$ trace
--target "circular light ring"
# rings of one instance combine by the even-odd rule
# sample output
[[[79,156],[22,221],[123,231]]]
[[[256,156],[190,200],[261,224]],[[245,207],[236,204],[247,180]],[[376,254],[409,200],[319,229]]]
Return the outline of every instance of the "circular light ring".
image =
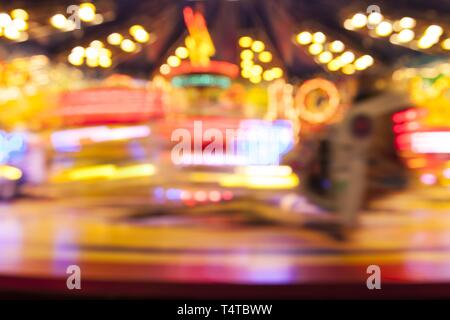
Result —
[[[316,79],[308,80],[301,85],[296,94],[295,99],[295,107],[298,109],[300,118],[305,121],[314,124],[323,124],[330,120],[336,113],[338,109],[340,101],[340,97],[339,92],[334,83],[324,79],[318,78]],[[312,111],[305,103],[307,96],[313,91],[319,89],[325,91],[328,97],[328,104],[323,110],[317,111]]]
[[[193,74],[216,74],[225,76],[231,78],[236,78],[239,74],[239,68],[237,65],[224,61],[210,61],[207,66],[196,65],[192,65],[189,61],[183,61],[180,66],[171,69],[171,72],[167,75],[171,77],[180,75]]]

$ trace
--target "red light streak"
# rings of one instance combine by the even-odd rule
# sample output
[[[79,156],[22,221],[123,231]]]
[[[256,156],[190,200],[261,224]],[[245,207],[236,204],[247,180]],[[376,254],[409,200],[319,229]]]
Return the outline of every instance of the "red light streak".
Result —
[[[61,95],[60,100],[61,109],[57,112],[63,119],[65,125],[82,125],[93,124],[116,123],[128,123],[144,121],[153,118],[157,118],[163,116],[163,104],[162,93],[143,89],[115,88],[97,88],[83,90],[66,92]]]

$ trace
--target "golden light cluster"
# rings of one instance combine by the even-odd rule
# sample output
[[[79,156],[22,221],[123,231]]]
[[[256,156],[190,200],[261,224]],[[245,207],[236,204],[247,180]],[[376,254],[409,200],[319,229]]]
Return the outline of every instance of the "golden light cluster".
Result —
[[[334,72],[339,71],[347,75],[352,75],[357,71],[361,71],[366,69],[373,65],[374,59],[369,55],[360,55],[358,58],[355,53],[350,50],[346,50],[346,46],[342,41],[336,40],[329,40],[325,34],[320,31],[313,33],[306,31],[302,31],[296,35],[296,42],[301,45],[307,47],[308,53],[315,57],[315,61],[320,64],[326,65],[327,69]]]
[[[28,23],[29,15],[25,10],[21,9],[14,9],[9,14],[5,12],[0,13],[0,36],[3,36],[8,39],[16,41],[24,41],[28,39],[28,35],[26,31],[29,27]]]
[[[122,34],[116,32],[111,34],[107,38],[107,42],[111,45],[115,46],[119,46],[124,52],[131,53],[137,51],[139,47],[138,43],[146,43],[150,41],[150,33],[146,31],[144,27],[140,25],[134,25],[129,28],[129,33],[133,38],[133,40],[129,38],[125,38]]]
[[[189,58],[189,51],[186,47],[182,46],[180,46],[175,49],[174,54],[170,55],[167,59],[165,63],[160,66],[160,73],[163,75],[167,75],[171,72],[171,68],[175,68],[181,65],[181,61],[186,59]]]
[[[96,13],[96,8],[94,4],[89,2],[84,2],[79,5],[78,11],[73,13],[82,21],[88,23],[95,24],[99,24],[103,22],[103,15]],[[50,23],[53,27],[62,31],[72,31],[76,29],[76,23],[71,19],[67,18],[64,14],[59,13],[54,15],[50,19]]]
[[[150,34],[140,25],[133,25],[129,30],[130,35],[133,36],[134,40],[139,43],[147,43],[150,39]]]
[[[90,3],[81,3],[79,7],[78,15],[81,20],[85,22],[90,22],[94,21],[96,13],[96,8],[94,4]]]
[[[99,67],[104,68],[108,68],[112,66],[112,53],[110,49],[105,48],[103,43],[99,40],[95,40],[90,43],[89,47],[85,48],[80,46],[73,48],[68,58],[69,63],[75,66],[81,66],[85,63],[89,67],[94,68]]]
[[[386,19],[381,13],[375,12],[368,15],[361,13],[357,13],[344,21],[344,28],[355,31],[367,28],[370,36],[385,38],[389,37],[389,41],[393,44],[405,46],[417,50],[425,50],[431,48],[440,42],[443,50],[450,50],[450,34],[448,33],[444,37],[444,29],[440,26],[435,24],[427,25],[424,23],[418,23],[414,18],[406,16],[396,20],[392,20]]]
[[[279,67],[266,68],[268,64],[271,64],[273,57],[272,53],[267,48],[263,41],[255,40],[248,36],[243,36],[239,38],[239,45],[242,49],[240,54],[241,62],[240,64],[241,68],[241,76],[246,79],[255,84],[259,84],[262,80],[267,81],[272,81],[281,78],[283,75],[283,70]]]

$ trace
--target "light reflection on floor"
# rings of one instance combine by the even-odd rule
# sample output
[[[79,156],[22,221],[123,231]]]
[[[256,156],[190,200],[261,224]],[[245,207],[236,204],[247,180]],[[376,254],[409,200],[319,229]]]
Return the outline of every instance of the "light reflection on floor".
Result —
[[[38,277],[65,278],[67,266],[73,264],[81,265],[84,279],[112,281],[192,283],[297,284],[326,283],[365,283],[367,265],[376,264],[382,267],[384,280],[388,282],[450,282],[450,205],[443,203],[439,208],[417,209],[414,203],[387,212],[389,206],[417,198],[415,194],[403,193],[374,202],[372,210],[364,213],[360,220],[360,226],[347,241],[338,241],[323,232],[301,228],[295,225],[275,224],[246,212],[247,204],[242,210],[211,213],[179,210],[169,215],[155,215],[137,200],[134,206],[120,204],[121,198],[109,199],[107,205],[87,198],[64,200],[21,200],[0,206],[0,277],[7,275]],[[267,206],[266,210],[276,212],[280,208]]]

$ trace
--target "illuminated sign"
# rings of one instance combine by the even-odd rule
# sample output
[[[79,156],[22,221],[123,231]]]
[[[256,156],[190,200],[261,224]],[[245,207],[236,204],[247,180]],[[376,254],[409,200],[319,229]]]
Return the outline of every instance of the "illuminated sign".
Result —
[[[51,178],[52,181],[58,183],[73,181],[92,180],[119,180],[153,176],[157,170],[154,165],[146,163],[140,164],[136,164],[124,166],[118,166],[114,164],[105,164],[71,169],[58,173]]]
[[[0,131],[0,162],[5,162],[9,160],[15,153],[19,153],[24,151],[25,147],[25,143],[23,135],[15,133],[9,134],[3,131]]]
[[[396,147],[400,156],[404,161],[407,167],[418,172],[418,181],[425,185],[434,185],[438,183],[442,185],[450,185],[450,160],[450,130],[447,125],[443,126],[429,126],[427,120],[429,113],[426,109],[414,108],[395,113],[392,118],[394,123],[393,130],[396,136]]]
[[[297,92],[295,99],[295,105],[298,109],[300,118],[307,122],[314,124],[320,124],[328,122],[336,113],[338,109],[340,101],[340,96],[335,84],[327,80],[318,78],[316,79],[308,80],[301,85]]]
[[[192,129],[184,128],[178,128],[173,131],[171,135],[171,141],[178,142],[172,149],[171,155],[173,163],[177,165],[273,165],[279,164],[282,155],[286,153],[292,148],[293,142],[293,130],[292,125],[289,121],[281,120],[274,121],[252,120],[241,120],[238,127],[220,128],[214,127],[203,121],[194,121]]]
[[[231,84],[231,80],[227,77],[223,76],[219,76],[207,74],[196,74],[198,75],[193,75],[177,76],[173,78],[171,82],[174,87],[218,87],[223,89],[228,88]]]
[[[394,125],[393,130],[396,135],[396,144],[399,151],[407,151],[418,154],[450,154],[450,129],[442,127],[431,128],[423,124],[427,114],[424,109],[408,109],[394,114],[393,119]]]
[[[202,74],[206,73],[211,74],[218,74],[226,76],[230,78],[236,78],[239,73],[239,68],[237,65],[224,61],[210,61],[208,65],[204,66],[205,65],[193,65],[188,62],[182,62],[180,66],[175,68],[171,68],[170,75],[172,76],[188,74]]]
[[[424,154],[450,154],[450,131],[436,131],[434,132],[416,132],[411,134],[410,138],[411,150],[414,152]]]
[[[54,148],[60,151],[69,150],[73,148],[77,148],[84,144],[93,143],[97,143],[111,141],[125,140],[135,138],[142,138],[147,137],[150,133],[150,128],[147,126],[112,127],[102,126],[98,126],[96,127],[90,127],[57,131],[51,134],[51,141]]]
[[[268,85],[268,109],[265,118],[270,120],[277,119],[289,119],[293,123],[296,140],[299,135],[302,124],[323,125],[335,121],[341,107],[341,97],[337,88],[334,83],[324,79],[317,78],[306,81],[299,86],[294,97],[294,86],[285,82],[282,78]]]
[[[61,95],[60,102],[61,108],[58,112],[66,125],[78,125],[112,123],[125,123],[145,121],[163,115],[163,101],[162,92],[155,90],[120,88],[97,88],[66,92]]]

